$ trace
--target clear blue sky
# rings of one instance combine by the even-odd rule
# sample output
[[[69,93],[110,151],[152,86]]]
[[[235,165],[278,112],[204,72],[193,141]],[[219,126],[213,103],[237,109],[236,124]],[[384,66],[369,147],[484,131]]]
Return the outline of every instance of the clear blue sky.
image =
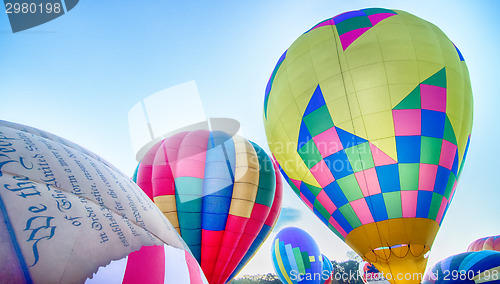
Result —
[[[82,0],[71,12],[55,20],[24,32],[12,34],[3,7],[0,16],[0,119],[26,124],[52,132],[75,142],[101,155],[130,176],[136,165],[128,131],[127,112],[137,101],[167,87],[195,79],[208,117],[231,117],[239,120],[247,137],[265,147],[266,141],[262,120],[263,95],[267,81],[280,55],[300,35],[318,22],[346,11],[375,6],[408,11],[439,26],[460,49],[469,67],[474,95],[474,123],[470,151],[455,197],[435,242],[429,261],[431,265],[445,257],[465,250],[470,242],[482,236],[500,234],[500,187],[498,183],[500,153],[497,142],[500,138],[499,52],[500,2],[495,0],[349,1],[239,0],[225,1],[90,1]],[[287,187],[285,193],[283,226],[293,225],[304,228],[313,235],[322,250],[330,259],[343,260],[349,248],[322,224]],[[263,273],[272,271],[268,241],[256,257],[242,273]]]

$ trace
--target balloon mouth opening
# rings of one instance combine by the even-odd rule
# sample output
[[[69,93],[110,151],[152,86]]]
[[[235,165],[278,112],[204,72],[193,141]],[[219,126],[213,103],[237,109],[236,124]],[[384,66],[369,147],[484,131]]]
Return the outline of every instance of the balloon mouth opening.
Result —
[[[398,248],[410,246],[407,244],[400,244],[396,245],[387,247],[381,247],[374,249],[374,251],[379,250],[389,249]]]
[[[418,257],[422,257],[427,258],[431,249],[424,245],[418,244],[396,244],[398,245],[380,247],[373,249],[371,252],[378,258],[386,261],[390,259],[393,255],[399,258],[405,258],[409,256]],[[369,259],[373,258],[368,256],[368,255],[364,255]]]

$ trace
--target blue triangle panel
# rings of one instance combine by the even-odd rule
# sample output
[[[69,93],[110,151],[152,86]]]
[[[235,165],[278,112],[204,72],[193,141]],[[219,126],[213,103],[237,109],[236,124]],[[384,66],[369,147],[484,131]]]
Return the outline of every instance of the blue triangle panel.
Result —
[[[335,127],[340,140],[342,144],[344,149],[345,149],[367,142],[367,140],[343,130],[337,127]]]
[[[303,119],[301,123],[297,146],[297,151],[308,142],[312,139],[312,136],[309,131]]]
[[[460,61],[464,61],[464,58],[462,54],[458,48],[459,47],[457,47],[454,45],[459,56]]]
[[[304,117],[321,107],[326,104],[323,95],[319,83],[313,94],[311,98],[303,115]]]
[[[288,182],[289,182],[289,178],[285,171],[283,169],[279,163],[278,165],[279,171],[280,171],[284,179]]]
[[[314,204],[316,199],[316,197],[306,185],[303,181],[300,186],[300,191],[305,198],[312,204]]]
[[[458,157],[459,157],[458,153],[458,149],[457,148],[455,155],[454,160],[451,171],[452,171],[456,178],[458,175]]]

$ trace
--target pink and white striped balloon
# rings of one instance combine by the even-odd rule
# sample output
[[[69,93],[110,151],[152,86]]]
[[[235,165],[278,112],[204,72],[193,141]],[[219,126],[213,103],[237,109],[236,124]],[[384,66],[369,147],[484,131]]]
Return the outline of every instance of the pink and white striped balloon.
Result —
[[[166,246],[144,246],[138,251],[132,253],[122,260],[112,262],[108,265],[99,269],[98,272],[93,275],[92,279],[87,279],[86,284],[107,283],[120,283],[127,284],[138,283],[161,284],[176,284],[180,283],[199,284],[208,284],[208,283],[198,263],[192,255],[187,251],[164,245]]]

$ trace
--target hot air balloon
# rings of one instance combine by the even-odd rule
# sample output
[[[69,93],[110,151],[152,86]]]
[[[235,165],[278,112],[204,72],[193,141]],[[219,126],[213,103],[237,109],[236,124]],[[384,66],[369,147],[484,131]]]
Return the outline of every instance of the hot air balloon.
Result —
[[[321,283],[323,284],[331,284],[333,281],[333,266],[330,260],[323,254],[322,257],[323,262],[322,275],[322,280],[325,281]]]
[[[364,283],[378,284],[379,283],[389,283],[389,282],[385,280],[383,276],[373,264],[364,261],[359,263],[359,274]]]
[[[161,141],[150,149],[139,164],[137,172],[137,183],[164,213],[187,244],[200,264],[210,284],[224,283],[234,276],[253,255],[272,229],[280,211],[282,190],[279,172],[275,167],[272,160],[258,145],[238,136],[232,136],[222,131],[195,130],[178,133]]]
[[[274,270],[282,282],[288,284],[320,284],[325,282],[322,278],[323,266],[322,256],[318,247],[315,241],[308,233],[301,229],[294,227],[287,227],[278,232],[274,240],[271,248],[271,252]]]
[[[481,251],[479,252],[469,252],[463,253],[449,257],[437,263],[425,276],[421,284],[458,283],[500,283],[500,252],[492,251]]]
[[[288,184],[317,217],[366,261],[371,262],[384,273],[424,273],[427,259],[423,256],[429,251],[451,201],[463,166],[469,144],[472,124],[472,92],[467,68],[462,54],[440,29],[428,22],[403,11],[378,8],[369,8],[342,14],[319,23],[299,37],[279,59],[266,88],[264,103],[264,123],[269,146],[277,161]]]
[[[500,251],[500,236],[492,236],[488,237],[482,238],[476,240],[470,244],[467,251],[472,252],[484,250],[489,250]]]
[[[0,217],[0,283],[82,283],[101,267],[135,254],[142,248],[156,247],[177,250],[184,258],[167,257],[163,262],[177,261],[179,266],[190,264],[192,270],[200,269],[196,262],[188,261],[192,257],[187,246],[163,214],[134,182],[113,166],[95,154],[69,141],[44,131],[27,126],[4,121],[0,121]],[[183,283],[200,283],[204,278],[203,273],[198,273],[198,281],[188,281]],[[164,278],[165,281],[147,283],[176,283]],[[185,276],[180,269],[177,277]]]

